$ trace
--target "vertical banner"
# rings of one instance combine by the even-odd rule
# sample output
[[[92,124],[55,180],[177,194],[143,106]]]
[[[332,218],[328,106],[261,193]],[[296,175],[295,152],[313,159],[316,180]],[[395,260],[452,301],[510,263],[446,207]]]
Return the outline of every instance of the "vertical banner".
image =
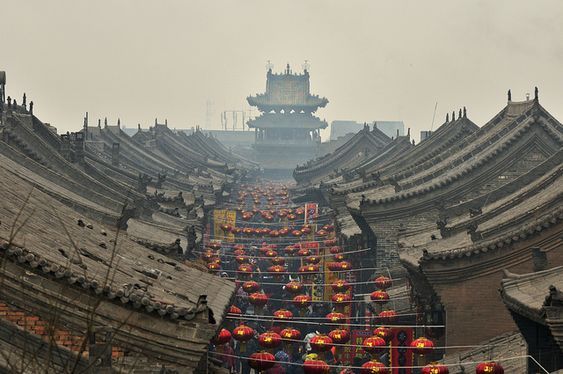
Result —
[[[352,329],[350,332],[350,340],[349,345],[345,346],[343,351],[342,358],[342,362],[347,365],[351,365],[355,357],[359,357],[362,358],[367,356],[366,352],[362,348],[363,343],[364,339],[373,335],[372,331],[368,330]]]
[[[391,358],[392,374],[412,374],[412,369],[407,368],[413,366],[413,354],[411,350],[406,348],[413,339],[414,333],[414,328],[393,328],[394,336],[391,343],[392,347],[391,351]]]
[[[213,213],[213,233],[212,233],[215,238],[224,238],[225,241],[233,243],[235,239],[235,235],[229,232],[225,233],[221,228],[222,225],[229,225],[235,228],[236,224],[236,210],[222,210],[216,209]]]
[[[306,203],[304,207],[305,212],[304,213],[304,222],[305,224],[309,224],[313,223],[315,217],[317,217],[318,213],[318,204],[316,203]]]

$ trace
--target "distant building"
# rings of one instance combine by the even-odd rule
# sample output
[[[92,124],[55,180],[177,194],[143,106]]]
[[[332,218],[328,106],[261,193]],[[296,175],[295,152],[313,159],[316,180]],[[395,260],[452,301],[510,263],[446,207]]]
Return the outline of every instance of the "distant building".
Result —
[[[262,112],[260,116],[247,122],[248,127],[255,129],[255,143],[256,159],[268,173],[289,176],[296,165],[303,163],[311,159],[317,154],[320,142],[320,131],[329,125],[312,114],[318,109],[325,107],[329,101],[325,98],[310,94],[310,88],[309,73],[306,69],[301,75],[293,73],[288,64],[284,73],[274,74],[270,68],[267,73],[266,92],[246,98],[249,104],[258,108]]]
[[[421,142],[428,138],[432,135],[432,131],[428,130],[429,131],[421,131],[420,134],[420,140]]]
[[[348,120],[336,120],[331,122],[330,140],[335,140],[345,135],[352,133],[356,133],[363,129],[364,124],[359,122]],[[375,124],[377,128],[387,135],[389,137],[397,137],[397,129],[400,136],[404,136],[404,125],[403,121],[371,121],[370,124]]]

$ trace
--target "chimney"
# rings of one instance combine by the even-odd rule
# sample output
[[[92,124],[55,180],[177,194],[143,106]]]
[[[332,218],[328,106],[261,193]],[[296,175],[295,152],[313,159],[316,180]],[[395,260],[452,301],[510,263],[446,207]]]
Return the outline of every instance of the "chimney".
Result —
[[[548,264],[547,253],[539,247],[532,247],[531,249],[532,253],[533,267],[534,272],[542,271],[547,269],[548,268]]]

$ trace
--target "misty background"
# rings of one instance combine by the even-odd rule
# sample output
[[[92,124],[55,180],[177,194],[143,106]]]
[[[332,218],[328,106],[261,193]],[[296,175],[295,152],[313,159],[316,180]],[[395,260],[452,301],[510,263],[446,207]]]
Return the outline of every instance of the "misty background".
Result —
[[[1,0],[2,30],[0,53],[0,70],[7,71],[7,93],[19,101],[24,91],[35,104],[35,115],[63,131],[73,131],[81,128],[84,112],[89,111],[91,125],[106,117],[111,125],[121,118],[122,127],[151,126],[156,116],[174,129],[210,124],[213,129],[220,129],[220,113],[224,110],[249,109],[245,97],[265,90],[267,59],[273,63],[275,72],[281,72],[289,62],[294,71],[301,71],[304,60],[309,60],[312,93],[327,97],[330,104],[316,113],[321,119],[366,121],[381,120],[403,120],[418,140],[419,131],[431,128],[435,103],[438,102],[434,130],[443,122],[445,115],[466,105],[469,118],[481,126],[506,104],[506,91],[511,88],[513,101],[522,100],[538,86],[542,105],[558,119],[563,118],[563,1],[445,1],[308,0],[292,1],[243,0],[192,1],[98,0],[8,1]],[[328,140],[328,129],[323,132],[323,140]]]

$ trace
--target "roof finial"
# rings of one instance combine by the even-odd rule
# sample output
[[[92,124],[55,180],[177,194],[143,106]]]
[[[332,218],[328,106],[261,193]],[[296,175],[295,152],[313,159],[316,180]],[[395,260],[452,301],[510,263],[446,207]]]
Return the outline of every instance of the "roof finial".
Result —
[[[107,128],[107,117],[105,117],[104,120],[104,127]]]
[[[290,67],[289,63],[287,63],[286,68],[286,75],[289,75],[290,73]]]
[[[511,102],[511,90],[509,89],[507,94],[508,98],[508,102]]]
[[[535,86],[534,93],[534,100],[537,101],[539,100],[539,91],[537,86]]]
[[[407,131],[407,137],[411,138],[410,137],[410,126]]]
[[[398,139],[399,135],[399,129],[397,129],[396,132],[396,136]]]
[[[462,116],[462,110],[460,107],[458,117],[459,118],[463,117]]]
[[[157,125],[157,118],[155,118],[155,120],[154,124]]]
[[[456,110],[452,111],[452,121],[455,121],[455,111]]]
[[[168,124],[167,119],[165,119],[165,126],[169,125]]]
[[[450,122],[449,121],[449,113],[446,113],[446,123]]]
[[[140,131],[141,130],[141,126],[139,122],[138,124],[138,130]]]
[[[463,108],[463,117],[466,118],[467,118],[467,111],[465,105]]]
[[[119,128],[120,126],[120,118],[118,118],[117,125]]]

